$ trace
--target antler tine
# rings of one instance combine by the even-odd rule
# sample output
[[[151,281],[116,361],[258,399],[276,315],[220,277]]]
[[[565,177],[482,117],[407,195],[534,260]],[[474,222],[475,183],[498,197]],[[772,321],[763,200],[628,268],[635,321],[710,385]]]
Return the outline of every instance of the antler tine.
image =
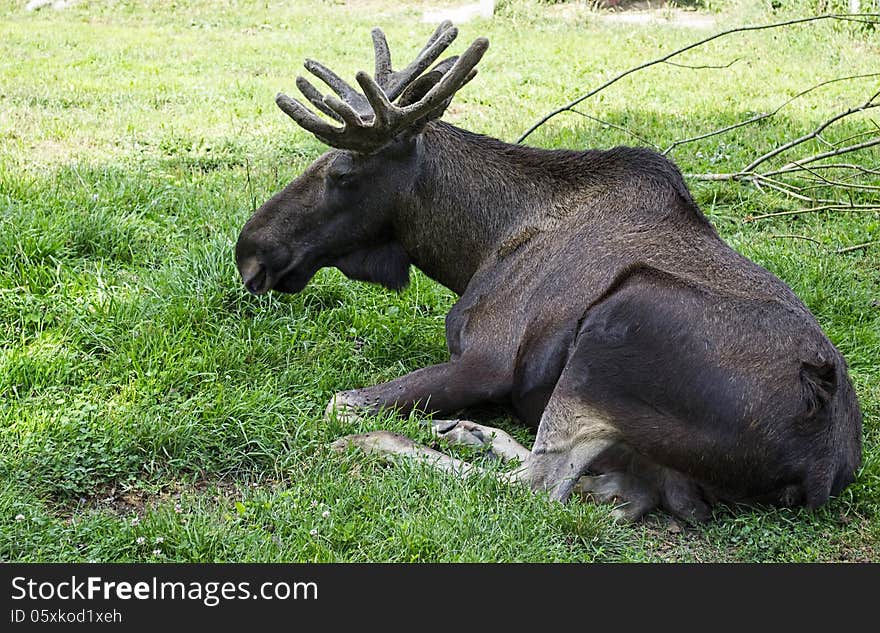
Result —
[[[449,20],[444,20],[438,26],[430,37],[425,45],[422,49],[419,54],[420,55],[426,51],[439,37],[442,33],[453,26],[453,23]]]
[[[339,118],[346,124],[341,133],[350,128],[360,128],[364,126],[364,121],[354,109],[348,104],[338,99],[331,95],[325,95],[324,102],[327,107],[334,111]]]
[[[356,76],[357,81],[361,87],[375,115],[374,123],[374,127],[381,127],[385,129],[390,129],[393,124],[392,118],[394,113],[398,110],[391,102],[383,90],[374,79],[369,76],[366,72],[360,71]]]
[[[305,106],[297,100],[288,96],[283,93],[278,93],[275,100],[279,108],[299,125],[303,128],[312,133],[324,142],[329,142],[329,140],[339,133],[340,129],[334,127],[322,120]]]
[[[475,67],[488,49],[489,41],[485,38],[478,38],[470,46],[455,62],[452,67],[428,92],[421,100],[409,106],[399,109],[400,113],[407,118],[418,118],[430,112],[439,106],[475,76],[476,72]]]
[[[396,78],[402,74],[393,71],[390,51],[385,34],[379,26],[371,30],[375,56],[375,68],[374,77],[377,83],[387,91],[396,87],[400,93],[413,77],[419,74],[432,63],[436,56],[431,59],[406,81],[401,82]],[[450,20],[444,20],[435,30],[417,56],[417,60],[422,58],[432,45],[447,31],[454,26]],[[410,71],[409,66],[404,72]],[[395,82],[398,86],[391,86]],[[392,100],[399,95],[395,95]]]
[[[339,115],[324,103],[324,95],[319,91],[304,77],[298,76],[296,80],[297,87],[306,99],[322,112],[340,122],[344,121]]]
[[[455,63],[458,60],[459,56],[452,56],[445,59],[438,63],[432,68],[431,72],[437,72],[443,74],[447,72]]]
[[[488,47],[488,40],[479,37],[461,57],[446,59],[435,67],[434,71],[440,71],[441,77],[422,99],[410,106],[398,107],[392,103],[388,94],[370,75],[362,71],[356,74],[356,78],[375,114],[374,122],[368,127],[360,127],[357,131],[361,137],[355,141],[363,144],[372,141],[381,145],[400,130],[426,116],[442,106],[458,90],[475,76],[476,72],[474,67],[480,60]]]
[[[380,137],[371,126],[365,126],[357,113],[346,103],[330,95],[324,97],[325,107],[335,111],[335,116],[343,120],[345,124],[343,127],[335,127],[322,120],[299,101],[279,92],[276,96],[276,104],[300,126],[315,135],[319,140],[333,147],[358,151],[369,151],[381,146]]]
[[[435,61],[451,44],[458,35],[458,29],[445,21],[449,26],[430,40],[414,61],[402,70],[392,73],[389,77],[386,84],[380,84],[390,100],[394,101],[404,90],[407,86]]]
[[[392,65],[390,52],[384,32],[378,27],[371,30],[375,56],[375,70],[374,74],[377,82],[384,84],[392,73]]]
[[[340,128],[323,120],[301,102],[282,93],[276,96],[277,105],[299,125],[327,144],[336,148],[368,153],[376,151],[409,126],[439,116],[454,94],[476,74],[475,66],[488,48],[488,40],[479,37],[461,56],[442,60],[428,75],[421,75],[455,39],[458,30],[448,22],[443,22],[414,61],[399,73],[391,70],[390,55],[384,35],[380,29],[373,29],[373,38],[376,55],[376,79],[361,70],[355,77],[364,93],[359,93],[329,69],[314,60],[307,60],[304,67],[330,87],[340,98],[330,94],[324,95],[302,76],[295,82],[305,98],[320,111],[343,124]],[[427,89],[423,97],[410,105],[394,105],[394,101],[411,85],[414,96]]]
[[[365,100],[364,97],[331,70],[319,62],[307,58],[304,64],[305,68],[311,73],[320,79],[332,89],[341,98],[356,110],[366,112],[368,105]]]

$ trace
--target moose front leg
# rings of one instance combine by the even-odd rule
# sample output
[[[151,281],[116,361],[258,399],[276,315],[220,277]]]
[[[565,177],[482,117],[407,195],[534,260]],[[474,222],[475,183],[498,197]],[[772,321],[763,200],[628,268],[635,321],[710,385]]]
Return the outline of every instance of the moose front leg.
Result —
[[[609,419],[564,389],[557,388],[544,411],[533,448],[530,452],[503,431],[464,420],[435,420],[432,429],[435,436],[456,444],[485,447],[504,461],[515,460],[521,464],[515,470],[497,475],[505,482],[526,484],[535,490],[545,490],[554,501],[566,502],[575,489],[596,494],[604,493],[610,500],[622,487],[603,480],[604,486],[595,486],[597,477],[584,477],[592,463],[605,451],[621,440],[620,435]],[[385,431],[345,436],[334,442],[333,448],[340,452],[354,446],[368,453],[380,454],[390,459],[403,458],[422,463],[464,477],[487,472],[478,466],[456,459],[432,449],[417,444],[403,436]],[[654,504],[642,502],[627,509],[616,509],[615,517],[631,520],[644,514]]]
[[[423,368],[389,382],[374,386],[336,393],[331,399],[325,413],[328,417],[332,415],[348,420],[354,420],[365,414],[374,414],[383,409],[395,410],[405,415],[415,409],[427,412],[450,412],[485,402],[496,401],[504,397],[510,390],[510,379],[505,373],[492,369],[492,364],[476,359],[460,359]]]

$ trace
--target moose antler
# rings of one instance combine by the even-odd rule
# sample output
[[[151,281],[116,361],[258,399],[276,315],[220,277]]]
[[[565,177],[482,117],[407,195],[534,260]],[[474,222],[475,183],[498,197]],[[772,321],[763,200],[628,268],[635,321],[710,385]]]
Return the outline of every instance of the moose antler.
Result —
[[[303,96],[320,111],[344,125],[337,127],[323,120],[299,101],[282,93],[276,96],[276,104],[299,125],[330,146],[365,153],[373,152],[385,145],[399,133],[420,121],[440,117],[454,94],[476,75],[475,67],[489,46],[488,39],[478,37],[460,57],[451,57],[439,63],[428,73],[422,74],[449,46],[459,32],[449,21],[444,21],[435,31],[414,61],[400,71],[393,72],[389,48],[384,33],[378,27],[371,31],[376,59],[374,77],[361,70],[355,76],[364,94],[358,92],[327,67],[313,60],[305,60],[305,68],[332,89],[338,96],[324,95],[303,77],[297,77],[296,84]]]

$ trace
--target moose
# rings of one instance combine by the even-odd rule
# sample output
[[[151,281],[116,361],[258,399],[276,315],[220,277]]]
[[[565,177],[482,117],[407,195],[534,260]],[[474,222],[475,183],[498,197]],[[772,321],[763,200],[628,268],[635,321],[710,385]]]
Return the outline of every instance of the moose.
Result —
[[[444,322],[449,359],[383,384],[336,393],[326,413],[346,420],[387,410],[452,415],[480,404],[503,404],[537,433],[531,451],[502,431],[463,419],[432,420],[433,434],[454,444],[470,444],[518,465],[507,476],[564,503],[574,492],[612,506],[616,518],[633,521],[657,509],[691,522],[709,519],[716,502],[818,507],[854,481],[862,460],[860,407],[844,359],[807,308],[783,281],[727,246],[694,201],[677,166],[654,151],[624,146],[606,150],[545,150],[503,142],[439,121],[457,91],[472,79],[489,43],[479,37],[460,55],[435,63],[457,35],[457,28],[444,21],[409,66],[393,71],[386,36],[374,28],[375,73],[357,72],[358,91],[323,64],[307,59],[304,67],[336,93],[324,95],[302,76],[295,83],[307,101],[331,120],[322,118],[301,102],[279,92],[275,101],[282,111],[331,149],[255,212],[242,228],[234,254],[245,289],[254,294],[301,291],[320,268],[335,267],[348,277],[398,290],[406,287],[412,265],[459,296]],[[333,447],[411,458],[463,475],[482,469],[385,430],[343,437]]]

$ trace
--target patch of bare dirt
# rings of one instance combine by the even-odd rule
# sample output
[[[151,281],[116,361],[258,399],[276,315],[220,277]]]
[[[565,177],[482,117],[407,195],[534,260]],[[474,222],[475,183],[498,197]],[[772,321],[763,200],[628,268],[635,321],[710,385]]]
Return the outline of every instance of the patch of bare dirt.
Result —
[[[669,8],[657,10],[641,10],[601,13],[599,19],[607,23],[642,25],[661,25],[697,29],[710,29],[715,27],[715,17],[709,14],[686,10]]]
[[[716,18],[713,14],[668,5],[666,2],[639,0],[603,0],[594,4],[564,3],[549,6],[547,10],[548,14],[563,20],[571,21],[580,19],[587,15],[602,23],[638,25],[656,25],[700,29],[708,29],[716,27]]]
[[[241,496],[240,487],[244,484],[222,479],[202,479],[192,482],[171,482],[161,486],[153,487],[119,489],[114,486],[103,489],[88,497],[83,497],[72,504],[59,505],[56,509],[56,514],[71,521],[75,512],[86,509],[110,512],[120,517],[135,517],[141,519],[158,506],[174,504],[175,510],[183,512],[186,497],[212,495],[215,503],[223,505],[229,504],[236,498]],[[274,482],[262,482],[261,486],[274,485]]]

